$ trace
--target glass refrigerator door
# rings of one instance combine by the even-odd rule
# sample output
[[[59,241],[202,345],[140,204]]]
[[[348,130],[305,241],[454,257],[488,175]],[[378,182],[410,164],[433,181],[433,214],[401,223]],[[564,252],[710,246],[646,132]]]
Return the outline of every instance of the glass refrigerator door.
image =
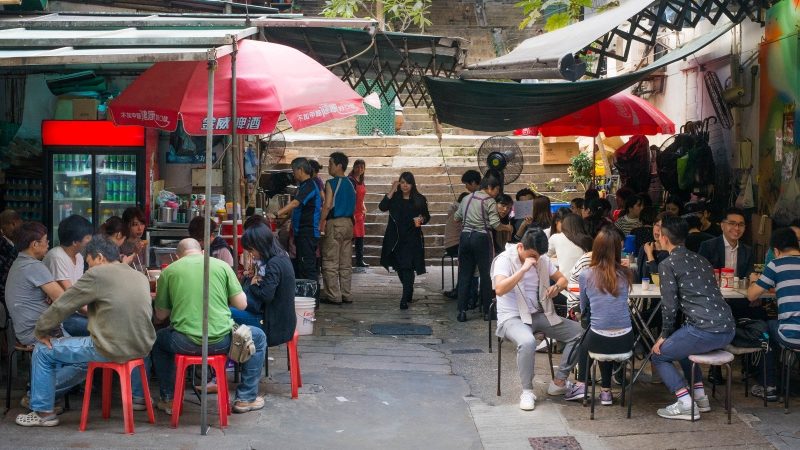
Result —
[[[93,213],[91,186],[92,170],[92,154],[73,154],[55,153],[52,157],[52,168],[53,178],[52,182],[53,192],[52,213],[53,245],[58,245],[58,226],[60,221],[73,214],[81,215],[91,221]]]
[[[98,212],[98,218],[100,225],[112,216],[121,216],[126,208],[137,205],[137,185],[136,181],[137,155],[127,154],[123,155],[115,154],[97,154],[95,160],[97,177],[95,186]]]

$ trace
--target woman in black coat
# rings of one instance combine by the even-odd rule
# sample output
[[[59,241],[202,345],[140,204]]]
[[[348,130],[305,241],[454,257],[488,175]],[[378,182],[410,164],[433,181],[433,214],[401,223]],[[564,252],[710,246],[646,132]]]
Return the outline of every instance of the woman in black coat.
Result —
[[[248,304],[246,310],[233,316],[236,322],[252,325],[252,319],[259,320],[263,317],[263,328],[267,337],[267,346],[276,346],[290,341],[293,337],[296,326],[296,317],[294,300],[295,294],[295,277],[293,267],[287,253],[281,248],[270,229],[263,223],[246,229],[242,238],[242,247],[252,254],[254,262],[253,278],[246,278],[243,282]],[[251,317],[250,322],[237,320],[239,315]]]
[[[415,275],[425,273],[425,261],[424,240],[421,226],[429,222],[430,218],[426,198],[418,192],[413,174],[409,172],[403,172],[400,176],[398,181],[393,182],[391,191],[383,197],[379,205],[380,211],[389,211],[389,218],[384,237],[380,263],[385,269],[391,267],[396,271],[403,286],[403,292],[400,304],[400,309],[407,309],[412,300]]]

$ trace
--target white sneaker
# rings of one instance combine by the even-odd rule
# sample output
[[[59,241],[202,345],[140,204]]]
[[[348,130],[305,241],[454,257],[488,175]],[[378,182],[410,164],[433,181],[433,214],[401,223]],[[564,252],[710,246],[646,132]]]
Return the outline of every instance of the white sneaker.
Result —
[[[692,420],[691,406],[685,406],[679,401],[664,408],[658,409],[657,414],[661,417],[669,419],[685,420],[689,421]],[[700,420],[700,413],[699,408],[695,405],[694,411],[695,415],[694,420]]]
[[[564,386],[558,386],[552,381],[548,384],[547,394],[552,396],[563,395],[572,387],[573,383],[566,379]]]
[[[536,397],[533,390],[523,390],[520,398],[520,402],[519,406],[521,410],[529,411],[534,410]]]
[[[695,397],[695,402],[697,406],[697,411],[704,413],[711,411],[710,401],[707,395],[700,397]]]

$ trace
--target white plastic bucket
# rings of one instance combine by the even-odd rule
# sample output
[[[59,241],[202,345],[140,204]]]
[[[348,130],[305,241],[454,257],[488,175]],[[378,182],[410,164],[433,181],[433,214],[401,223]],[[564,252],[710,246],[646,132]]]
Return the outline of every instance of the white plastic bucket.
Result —
[[[311,297],[295,297],[295,307],[297,319],[296,329],[299,335],[309,335],[313,334],[313,327],[315,319],[315,299]]]

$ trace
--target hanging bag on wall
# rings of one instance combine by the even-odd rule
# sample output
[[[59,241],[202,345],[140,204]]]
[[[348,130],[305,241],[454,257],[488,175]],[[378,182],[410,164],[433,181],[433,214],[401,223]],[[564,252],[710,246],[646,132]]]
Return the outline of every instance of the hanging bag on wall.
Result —
[[[752,175],[752,167],[745,171],[742,177],[742,188],[735,201],[735,206],[740,209],[749,209],[755,207],[753,192]]]

